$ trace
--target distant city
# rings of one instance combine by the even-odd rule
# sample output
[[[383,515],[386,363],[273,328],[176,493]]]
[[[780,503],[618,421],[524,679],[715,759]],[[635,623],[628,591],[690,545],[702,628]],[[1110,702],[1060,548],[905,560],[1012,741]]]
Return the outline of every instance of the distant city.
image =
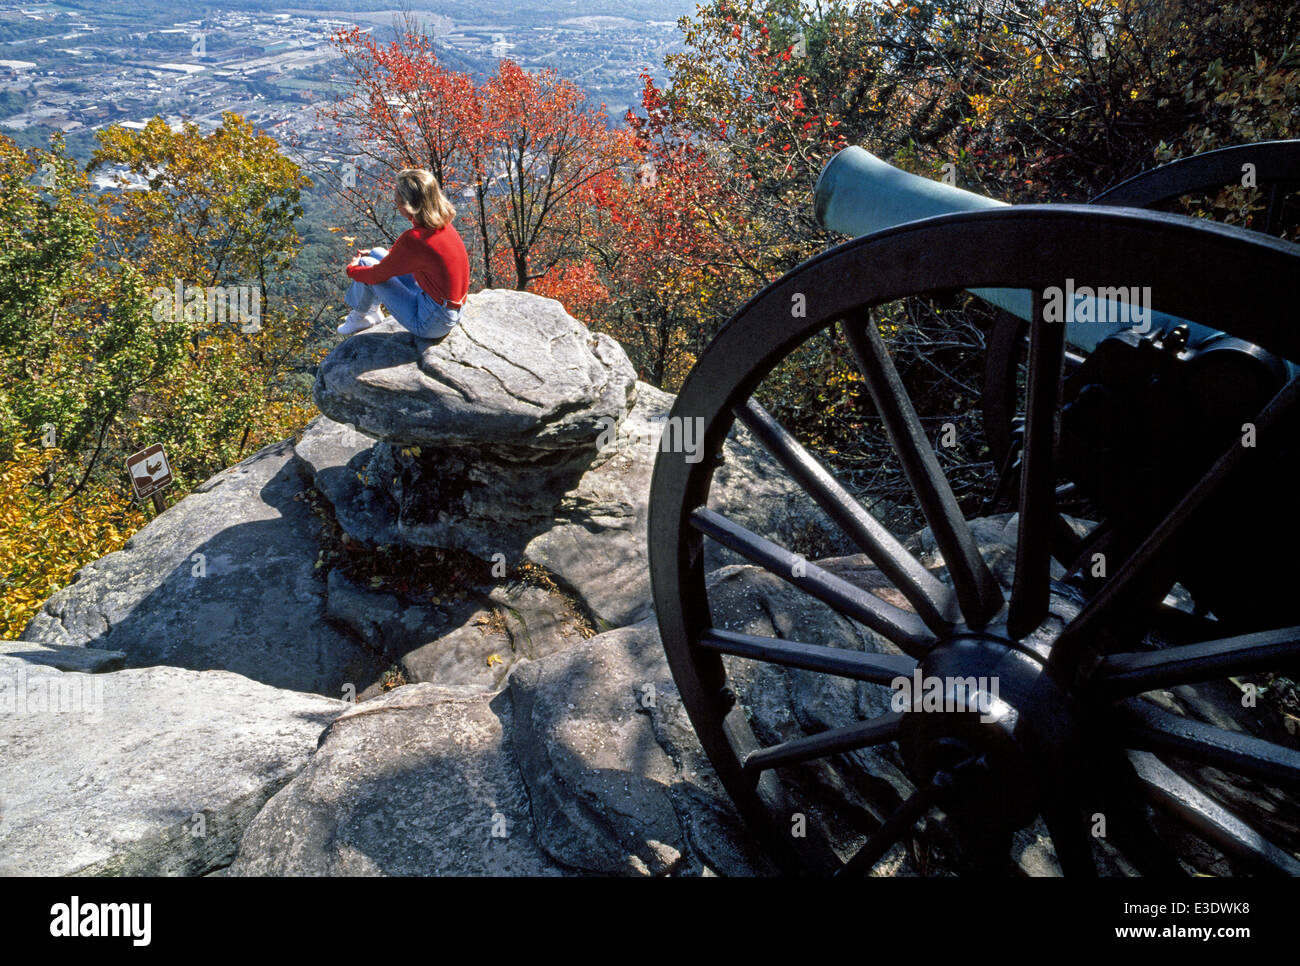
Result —
[[[71,137],[114,123],[137,128],[160,113],[174,124],[191,120],[207,131],[218,126],[223,111],[237,111],[312,163],[342,148],[312,110],[340,91],[342,61],[328,39],[336,30],[354,25],[390,39],[399,11],[259,10],[247,0],[235,9],[141,2],[14,3],[0,0],[0,131],[31,143],[31,135],[60,129]],[[675,17],[695,10],[690,0],[606,6],[563,0],[542,9],[489,0],[482,3],[450,2],[412,11],[434,40],[441,60],[449,67],[483,76],[505,56],[528,68],[553,68],[582,87],[594,103],[604,102],[614,122],[639,101],[639,74],[645,71],[662,80],[664,55],[682,47]],[[637,19],[586,10],[647,11],[662,19]],[[101,172],[102,188],[117,186],[120,172]]]

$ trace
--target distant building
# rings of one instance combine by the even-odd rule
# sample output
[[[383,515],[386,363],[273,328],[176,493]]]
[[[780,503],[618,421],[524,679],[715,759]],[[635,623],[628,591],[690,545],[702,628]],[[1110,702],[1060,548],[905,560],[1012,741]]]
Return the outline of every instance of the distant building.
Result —
[[[208,58],[220,63],[227,63],[231,61],[260,56],[263,52],[263,48],[255,45],[244,45],[228,50],[215,52]]]

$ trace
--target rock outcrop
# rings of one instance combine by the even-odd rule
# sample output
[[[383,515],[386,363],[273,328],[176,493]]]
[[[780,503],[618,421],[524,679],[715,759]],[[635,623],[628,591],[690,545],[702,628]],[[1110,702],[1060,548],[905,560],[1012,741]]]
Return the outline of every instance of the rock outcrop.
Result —
[[[520,292],[482,292],[468,300],[461,323],[436,344],[416,338],[392,320],[341,343],[321,365],[313,394],[323,414],[382,442],[370,452],[360,476],[387,496],[392,515],[381,514],[369,531],[351,534],[358,539],[467,549],[486,557],[499,552],[516,557],[539,521],[545,521],[595,458],[602,428],[622,421],[634,396],[635,375],[625,353],[609,336],[592,335],[555,303]]]
[[[636,374],[621,347],[607,335],[591,333],[554,301],[519,291],[491,290],[477,293],[468,300],[459,325],[440,341],[418,339],[392,320],[340,343],[322,366],[313,393],[321,412],[370,436],[405,445],[421,445],[445,454],[463,453],[470,462],[502,465],[503,472],[532,470],[545,456],[593,448],[604,418],[621,419],[631,401]],[[534,488],[537,478],[528,474],[517,481]]]
[[[623,351],[606,337],[592,336],[547,299],[506,292],[477,294],[462,326],[437,344],[387,326],[342,343],[322,366],[316,393],[325,412],[296,440],[270,446],[199,486],[113,553],[83,568],[0,653],[0,678],[36,675],[66,689],[89,679],[105,689],[100,723],[43,715],[6,717],[0,783],[0,841],[12,871],[204,874],[227,866],[251,822],[235,872],[653,874],[762,871],[681,715],[649,615],[645,528],[650,475],[672,397],[635,380]],[[714,491],[718,508],[787,543],[826,532],[818,514],[745,433],[727,442]],[[333,521],[362,554],[396,547],[457,547],[493,564],[493,577],[452,596],[432,599],[370,584],[336,565]],[[665,703],[641,704],[651,681]],[[330,513],[312,512],[319,493]]]
[[[48,600],[19,637],[24,642],[122,651],[130,668],[162,664],[198,670],[224,669],[276,687],[339,696],[347,683],[362,688],[382,672],[380,657],[326,621],[326,587],[315,568],[321,546],[319,518],[296,496],[311,484],[289,441],[265,449],[208,480],[136,533],[123,548],[83,567],[68,585]]]
[[[405,600],[395,595],[359,586],[336,569],[329,574],[327,615],[400,668],[406,681],[499,688],[516,661],[536,659],[577,643],[594,632],[583,614],[576,610],[572,599],[554,590],[517,581],[486,587],[464,599],[448,599],[437,602]],[[362,697],[372,696],[374,690],[363,693]]]
[[[306,764],[324,727],[349,706],[341,701],[274,688],[225,671],[197,671],[160,667],[91,674],[33,665],[15,656],[0,656],[0,804],[0,875],[201,875],[229,866],[245,828],[266,802]]]
[[[462,325],[438,343],[418,340],[392,322],[342,342],[322,364],[316,395],[328,412],[358,420],[358,429],[321,415],[297,440],[268,447],[204,483],[134,536],[122,550],[89,564],[43,606],[20,637],[34,644],[121,651],[128,667],[165,664],[199,670],[223,668],[278,687],[335,696],[372,687],[394,663],[413,681],[500,684],[515,656],[537,657],[582,637],[565,598],[497,585],[481,586],[476,607],[420,610],[420,603],[357,587],[318,567],[325,544],[321,524],[301,495],[312,485],[325,497],[344,532],[359,545],[451,546],[513,567],[525,561],[542,566],[603,627],[622,626],[649,614],[646,519],[650,477],[672,396],[635,381],[627,357],[608,337],[590,335],[552,301],[516,291],[476,293]],[[825,519],[747,434],[740,431],[726,444],[712,503],[744,524],[811,553],[830,545]],[[482,628],[505,620],[514,630],[487,643]],[[455,497],[447,488],[452,466],[465,470]],[[736,560],[710,544],[710,567]]]
[[[20,641],[0,641],[0,656],[14,658],[33,665],[49,667],[64,671],[81,671],[91,673],[120,670],[125,667],[126,656],[124,652],[104,650],[90,647],[67,645],[46,645]]]
[[[246,833],[230,874],[482,874],[506,869],[540,875],[765,875],[776,871],[740,822],[704,755],[676,692],[653,619],[608,632],[511,671],[505,691],[421,684],[363,704],[334,723],[310,765],[269,803]],[[764,664],[736,660],[731,667],[760,740],[772,744],[885,712],[890,692],[877,686]],[[711,605],[728,629],[859,649],[892,651],[891,646],[764,571],[740,565],[718,571],[710,579]],[[824,819],[833,813],[886,815],[913,791],[893,745],[852,753],[870,780],[850,787],[830,768],[811,766],[789,774],[832,847],[845,858],[863,842],[863,830]],[[1016,837],[1016,860],[1032,875],[1057,872],[1055,856],[1044,830],[1032,827]],[[828,569],[871,588],[883,586],[884,578],[856,556],[820,562]],[[897,848],[881,871],[917,875],[912,855]],[[942,823],[930,823],[929,840],[945,841]]]
[[[526,791],[507,751],[506,729],[510,726],[509,702],[469,686],[453,687],[421,682],[356,706],[337,720],[323,737],[321,747],[299,779],[269,802],[245,833],[246,845],[228,873],[232,875],[557,875],[561,870],[534,842]]]
[[[321,364],[314,395],[324,416],[310,424],[297,448],[350,537],[363,543],[455,547],[487,559],[532,560],[548,569],[607,625],[617,626],[646,617],[649,594],[646,527],[650,478],[674,397],[636,380],[623,350],[605,335],[592,335],[549,300],[518,292],[483,292],[470,297],[462,323],[438,343],[418,339],[391,321],[343,342]],[[819,510],[742,428],[729,438],[716,474],[711,504],[740,523],[816,556],[844,547]],[[704,459],[702,434],[693,425],[668,436],[667,444],[702,448],[688,457]],[[709,567],[739,560],[723,549],[709,544]]]

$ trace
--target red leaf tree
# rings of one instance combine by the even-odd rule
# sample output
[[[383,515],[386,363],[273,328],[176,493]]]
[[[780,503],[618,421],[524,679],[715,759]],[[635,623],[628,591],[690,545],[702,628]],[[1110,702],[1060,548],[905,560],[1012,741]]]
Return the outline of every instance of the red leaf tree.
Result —
[[[344,30],[332,37],[343,56],[354,91],[322,109],[322,114],[367,163],[367,175],[342,188],[342,200],[376,226],[387,229],[393,174],[404,167],[426,167],[437,177],[470,226],[468,241],[487,288],[507,278],[521,291],[543,278],[549,293],[562,298],[568,280],[590,300],[591,271],[573,267],[586,258],[581,227],[592,200],[628,162],[627,134],[610,130],[604,110],[590,107],[580,89],[551,70],[530,73],[506,59],[483,84],[440,65],[430,40],[408,22],[406,31],[388,43],[379,43],[368,31]]]

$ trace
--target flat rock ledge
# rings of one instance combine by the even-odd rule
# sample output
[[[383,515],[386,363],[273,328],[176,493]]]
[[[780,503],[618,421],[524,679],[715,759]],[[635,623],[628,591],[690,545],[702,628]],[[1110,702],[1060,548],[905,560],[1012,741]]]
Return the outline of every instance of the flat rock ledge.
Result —
[[[194,669],[231,671],[276,687],[340,697],[348,683],[365,687],[387,666],[371,648],[326,621],[326,586],[315,565],[321,550],[320,522],[306,502],[295,498],[312,483],[290,440],[267,447],[203,483],[132,536],[122,549],[89,563],[74,575],[73,581],[50,597],[8,651],[25,661],[78,670],[110,670],[123,659],[127,668],[167,665]]]
[[[440,341],[418,339],[392,320],[341,342],[321,364],[313,395],[322,412],[375,438],[401,444],[446,449],[489,450],[520,458],[531,452],[593,446],[603,417],[622,418],[631,403],[635,375],[621,347],[607,335],[591,333],[553,300],[520,291],[484,290],[469,297],[461,323]]]
[[[265,803],[306,764],[323,729],[349,706],[343,701],[270,687],[229,672],[157,667],[91,674],[30,663],[19,656],[0,657],[0,875],[204,875],[230,865],[246,827]]]
[[[607,335],[591,333],[556,301],[521,291],[484,290],[469,298],[460,324],[436,343],[413,336],[393,320],[341,342],[320,364],[313,395],[322,413],[386,444],[376,449],[365,472],[399,506],[399,521],[417,531],[463,503],[463,516],[473,518],[475,506],[515,503],[523,508],[553,505],[595,459],[601,435],[621,423],[635,399],[635,374],[622,348]]]

